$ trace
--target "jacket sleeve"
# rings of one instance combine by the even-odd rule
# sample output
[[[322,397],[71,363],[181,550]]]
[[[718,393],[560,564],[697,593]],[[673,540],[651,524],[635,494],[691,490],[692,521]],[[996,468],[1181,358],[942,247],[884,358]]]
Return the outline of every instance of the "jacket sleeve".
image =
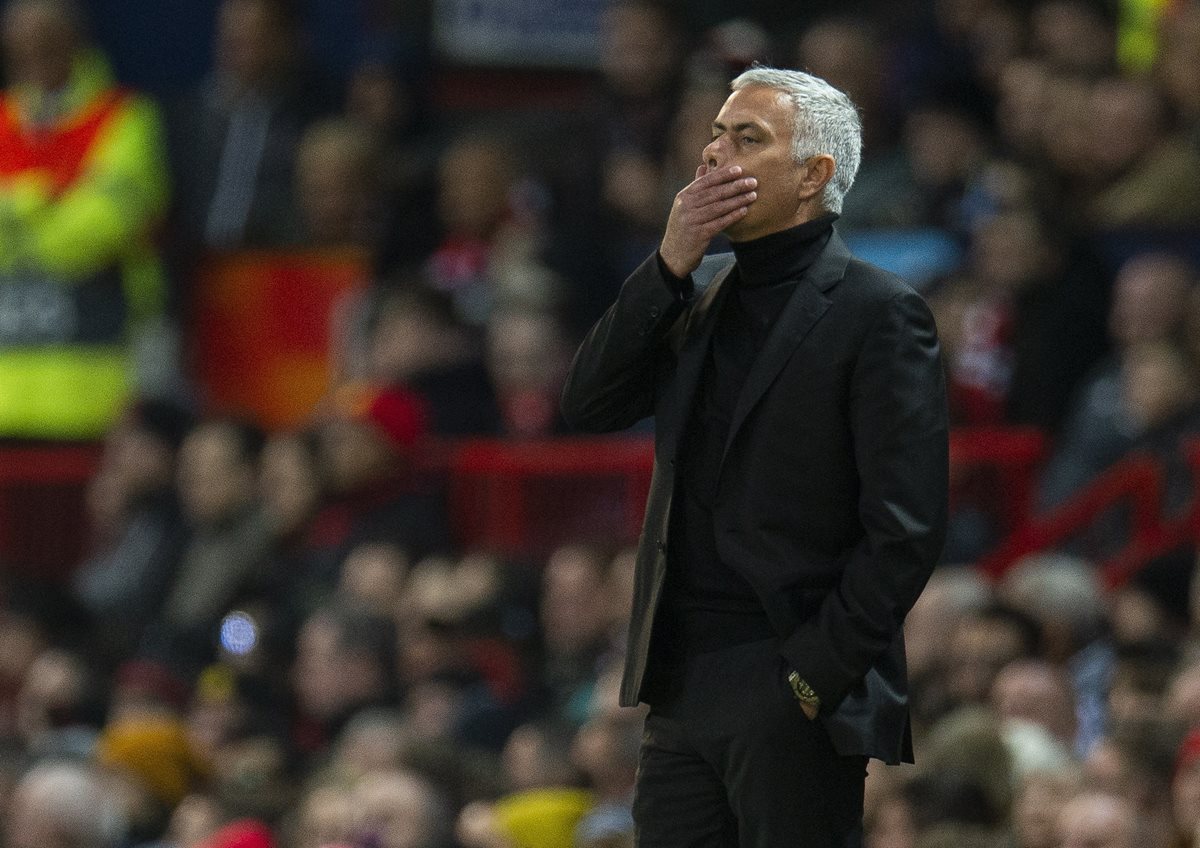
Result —
[[[626,428],[653,414],[656,370],[667,333],[687,308],[691,286],[689,279],[682,288],[673,287],[664,275],[656,252],[641,264],[624,283],[616,301],[590,330],[575,356],[563,390],[561,408],[564,419],[572,429],[590,432],[607,432]]]
[[[145,97],[132,96],[97,140],[87,167],[76,181],[58,198],[30,198],[20,209],[19,230],[27,235],[10,255],[29,266],[65,279],[83,278],[117,259],[132,241],[145,238],[164,215],[168,193],[166,162],[160,119],[156,109]]]
[[[941,554],[946,529],[948,505],[948,425],[944,376],[934,319],[919,295],[907,289],[890,300],[868,333],[853,372],[850,394],[850,420],[860,487],[858,511],[865,535],[852,552],[838,584],[824,599],[818,611],[783,642],[781,653],[821,698],[823,710],[832,710],[866,673],[896,637]]]

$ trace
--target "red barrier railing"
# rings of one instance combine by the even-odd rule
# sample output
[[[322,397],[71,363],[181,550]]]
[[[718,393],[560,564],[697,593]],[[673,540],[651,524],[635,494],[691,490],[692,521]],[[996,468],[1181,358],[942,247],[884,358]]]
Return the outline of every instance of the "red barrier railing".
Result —
[[[86,549],[85,489],[99,462],[100,450],[96,445],[36,445],[0,445],[0,566],[52,580],[64,577],[81,559]]]
[[[427,473],[446,483],[452,523],[464,548],[488,548],[511,555],[539,555],[570,539],[626,544],[636,541],[652,473],[653,446],[650,437],[605,437],[533,441],[471,440],[442,444],[427,452]],[[1132,457],[1115,466],[1063,506],[1042,517],[1031,514],[1036,475],[1046,452],[1046,438],[1036,430],[1014,429],[956,429],[950,443],[953,481],[986,478],[1002,525],[1011,529],[1003,544],[979,563],[988,574],[997,577],[1022,556],[1066,542],[1115,505],[1129,504],[1132,533],[1127,545],[1102,564],[1109,585],[1119,585],[1151,558],[1187,541],[1200,539],[1200,498],[1175,516],[1162,516],[1163,478],[1159,465],[1148,457]],[[99,451],[95,446],[17,446],[0,446],[0,564],[53,576],[63,574],[79,560],[84,544],[83,487],[97,465]],[[1200,443],[1186,446],[1194,476],[1200,481]]]
[[[1026,555],[1060,545],[1091,524],[1097,517],[1125,501],[1131,505],[1131,545],[1146,545],[1152,543],[1160,532],[1162,504],[1163,476],[1158,462],[1148,456],[1135,455],[1122,460],[1102,474],[1069,500],[1044,516],[1030,517],[1016,528],[996,550],[982,559],[978,566],[992,578],[1001,577],[1013,564]]]

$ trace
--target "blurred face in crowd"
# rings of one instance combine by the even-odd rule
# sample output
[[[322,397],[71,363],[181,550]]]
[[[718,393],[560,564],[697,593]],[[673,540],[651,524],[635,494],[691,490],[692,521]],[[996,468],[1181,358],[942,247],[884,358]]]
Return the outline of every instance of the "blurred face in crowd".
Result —
[[[1022,209],[996,215],[979,228],[971,248],[973,266],[981,280],[996,294],[1014,294],[1026,286],[1053,274],[1058,263],[1035,215]]]
[[[881,53],[877,39],[866,26],[847,19],[820,21],[803,34],[798,43],[796,67],[823,79],[836,88],[846,93],[859,108],[866,111],[874,106],[883,76],[880,66]]]
[[[348,117],[368,127],[381,136],[386,137],[408,124],[412,119],[413,104],[410,90],[397,77],[386,64],[374,62],[362,65],[355,69],[347,86],[346,113]]]
[[[552,429],[558,414],[558,399],[573,353],[558,323],[550,314],[504,310],[494,313],[488,321],[485,354],[487,367],[501,405],[506,431],[513,435],[524,436],[544,435]]]
[[[1167,719],[1183,727],[1191,727],[1200,726],[1200,664],[1189,664],[1183,666],[1172,679],[1168,687],[1164,705]]]
[[[619,213],[624,220],[634,225],[645,228],[656,228],[660,226],[664,211],[661,170],[659,164],[649,155],[633,150],[620,150],[609,154],[604,170],[603,199],[609,208]]]
[[[374,145],[366,130],[348,121],[328,121],[310,128],[301,140],[296,153],[296,194],[298,207],[310,242],[320,245],[352,246],[364,243],[369,233],[370,219],[374,204],[373,188],[376,177]]]
[[[1193,757],[1189,763],[1181,768],[1175,775],[1171,788],[1172,809],[1177,832],[1190,834],[1195,833],[1200,825],[1200,758]]]
[[[512,161],[499,144],[479,139],[468,139],[453,146],[445,153],[438,166],[438,210],[441,221],[448,230],[486,239],[490,237],[503,220],[508,210],[509,194],[516,175]]]
[[[1149,254],[1130,259],[1122,266],[1115,282],[1113,300],[1109,320],[1109,333],[1114,340],[1123,346],[1141,342],[1158,341],[1168,336],[1181,325],[1192,275],[1187,265],[1176,257],[1165,254]]]
[[[1122,384],[1131,417],[1142,430],[1149,430],[1166,423],[1195,403],[1197,391],[1193,365],[1179,347],[1167,342],[1152,342],[1137,345],[1130,349],[1122,366]]]
[[[193,523],[200,526],[214,525],[235,514],[252,502],[256,492],[257,483],[255,465],[242,455],[236,434],[228,427],[220,423],[201,424],[186,437],[180,451],[178,475],[179,495],[186,514]]]
[[[171,484],[174,471],[174,454],[170,445],[154,434],[126,419],[111,430],[106,440],[105,465],[120,479],[123,492],[130,498],[135,498]]]
[[[1095,116],[1091,108],[1092,81],[1062,76],[1051,76],[1046,79],[1042,112],[1034,118],[1040,131],[1039,144],[1053,169],[1075,183],[1090,181],[1095,178],[1099,163],[1094,155],[1095,137]]]
[[[17,729],[27,742],[34,742],[39,734],[59,726],[64,716],[73,715],[84,693],[86,670],[80,658],[64,651],[52,649],[44,652],[32,663],[17,696]]]
[[[332,786],[319,786],[307,794],[301,804],[293,843],[296,848],[321,848],[334,843],[350,844],[355,837],[356,801],[350,790]]]
[[[1075,797],[1063,807],[1059,816],[1059,826],[1062,840],[1060,848],[1135,848],[1134,836],[1136,812],[1126,800],[1117,796],[1101,793],[1089,793]]]
[[[341,419],[336,419],[325,423],[320,430],[320,450],[323,473],[334,491],[343,493],[350,492],[386,476],[395,466],[397,457],[384,436],[374,427],[364,422]]]
[[[593,552],[585,548],[566,547],[558,550],[551,556],[543,575],[543,594],[541,604],[541,622],[547,644],[553,652],[568,655],[588,650],[606,637],[609,620],[609,605],[605,590],[603,564]]]
[[[292,671],[292,684],[301,708],[309,715],[323,719],[336,718],[346,707],[366,701],[385,687],[384,672],[379,662],[361,652],[349,650],[341,643],[342,635],[336,622],[318,613],[309,619],[302,628],[298,637],[296,658]]]
[[[354,548],[348,555],[342,567],[338,592],[354,603],[381,615],[389,615],[393,613],[399,600],[403,582],[409,568],[409,561],[405,552],[395,545],[384,543],[366,543]]]
[[[998,80],[999,100],[996,113],[998,131],[1007,143],[1020,153],[1029,154],[1040,151],[1047,93],[1050,76],[1044,63],[1030,58],[1019,58],[1008,62],[1000,72]]]
[[[70,76],[74,56],[78,47],[79,35],[71,14],[63,4],[54,0],[16,0],[3,11],[2,25],[3,51],[9,81],[44,91],[57,91],[66,84]]]
[[[545,787],[569,785],[573,782],[574,774],[565,749],[540,728],[534,725],[526,724],[511,733],[502,751],[502,766],[510,791],[518,791]]]
[[[960,185],[969,177],[984,155],[985,144],[980,131],[967,116],[952,109],[927,108],[915,110],[910,115],[905,127],[905,143],[915,176],[922,184],[934,187]]]
[[[749,86],[731,94],[714,121],[712,142],[702,151],[702,160],[710,170],[737,165],[743,169],[743,177],[757,178],[757,197],[749,206],[746,213],[724,231],[732,241],[745,241],[785,229],[805,221],[806,201],[821,191],[833,172],[833,158],[827,155],[813,156],[803,162],[797,162],[793,154],[793,136],[796,118],[795,108],[787,95],[779,89],[761,86]]]
[[[1060,843],[1059,814],[1063,806],[1078,789],[1078,777],[1072,774],[1041,771],[1028,774],[1020,780],[1013,806],[1013,828],[1020,848],[1056,848]]]
[[[961,621],[951,637],[949,648],[949,666],[946,679],[952,697],[959,702],[979,703],[986,700],[996,676],[1001,669],[1022,655],[1024,647],[1021,635],[1014,626],[998,618],[968,616]]]
[[[263,449],[259,482],[260,495],[280,533],[287,534],[301,530],[317,506],[320,496],[320,481],[313,454],[299,435],[279,434],[270,438]]]
[[[362,844],[369,844],[383,848],[419,848],[431,844],[431,833],[439,806],[435,793],[423,780],[407,772],[393,770],[369,774],[360,779],[353,790],[353,797],[356,813],[356,832]]]
[[[268,82],[282,70],[290,59],[293,49],[292,34],[280,11],[271,0],[224,0],[218,12],[216,36],[216,65],[225,76],[240,86],[251,87]]]
[[[1040,725],[1066,746],[1073,746],[1076,725],[1074,700],[1070,682],[1061,671],[1045,662],[1029,660],[1010,663],[998,673],[992,688],[992,704],[1002,719],[1021,719]]]
[[[1112,78],[1098,82],[1093,86],[1089,103],[1092,135],[1090,157],[1102,175],[1115,175],[1134,167],[1160,140],[1164,124],[1163,112],[1159,94],[1149,82],[1120,78]]]
[[[1115,52],[1115,31],[1088,3],[1081,0],[1051,0],[1038,4],[1031,15],[1032,38],[1035,52],[1044,57],[1055,67],[1062,70],[1086,73],[1102,72],[1112,65]]]
[[[464,347],[459,331],[417,305],[400,302],[387,305],[382,309],[369,338],[369,368],[371,378],[383,383],[403,382],[425,371],[456,359]]]
[[[635,97],[647,97],[659,93],[670,78],[676,63],[677,40],[665,13],[648,3],[636,4],[618,4],[606,13],[603,24],[601,65],[605,76],[611,87],[620,93]]]

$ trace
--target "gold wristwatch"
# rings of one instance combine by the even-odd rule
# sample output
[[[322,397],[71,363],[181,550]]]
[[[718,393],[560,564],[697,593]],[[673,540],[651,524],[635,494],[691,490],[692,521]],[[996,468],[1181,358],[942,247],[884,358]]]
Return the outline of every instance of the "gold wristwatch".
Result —
[[[787,679],[792,691],[796,698],[801,704],[812,707],[816,710],[819,710],[820,704],[820,698],[808,683],[802,679],[797,671],[793,670],[788,675]]]

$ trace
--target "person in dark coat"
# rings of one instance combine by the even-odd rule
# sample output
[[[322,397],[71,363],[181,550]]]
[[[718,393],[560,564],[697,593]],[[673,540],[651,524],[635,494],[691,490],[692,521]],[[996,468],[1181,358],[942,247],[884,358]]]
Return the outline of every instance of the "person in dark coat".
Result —
[[[854,106],[844,94],[806,73],[755,67],[734,79],[693,182],[676,195],[660,248],[638,268],[579,348],[561,402],[567,423],[590,432],[623,429],[650,415],[655,417],[655,469],[638,558],[621,704],[649,703],[634,810],[640,846],[860,845],[866,758],[894,763],[912,759],[902,623],[940,556],[946,526],[948,462],[947,412],[942,362],[933,318],[922,299],[898,278],[854,258],[832,227],[860,160],[861,130]],[[704,258],[709,242],[721,231],[733,242],[734,254]]]

